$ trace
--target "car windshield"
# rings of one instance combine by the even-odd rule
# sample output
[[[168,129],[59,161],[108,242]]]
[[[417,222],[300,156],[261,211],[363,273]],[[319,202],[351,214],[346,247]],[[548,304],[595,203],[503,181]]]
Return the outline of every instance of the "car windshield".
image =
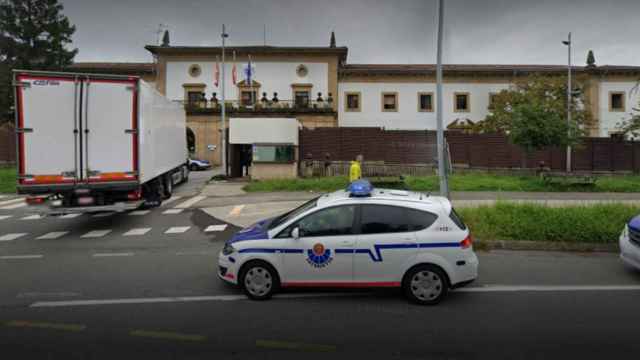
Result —
[[[268,228],[272,229],[284,223],[313,208],[317,205],[318,197],[311,200],[292,210],[275,218],[271,223]]]

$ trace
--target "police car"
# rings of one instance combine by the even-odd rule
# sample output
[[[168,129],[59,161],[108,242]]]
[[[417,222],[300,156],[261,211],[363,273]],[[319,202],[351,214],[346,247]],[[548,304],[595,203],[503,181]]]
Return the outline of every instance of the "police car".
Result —
[[[636,269],[640,270],[640,214],[629,221],[619,238],[620,252],[621,250],[620,256],[625,264]]]
[[[438,303],[450,289],[468,284],[477,277],[478,260],[473,250],[470,233],[447,199],[414,192],[373,188],[367,180],[352,182],[348,189],[320,196],[280,216],[261,221],[238,232],[228,240],[219,255],[218,276],[225,281],[240,286],[248,297],[255,300],[267,299],[281,287],[401,287],[408,298],[416,303],[430,305]]]

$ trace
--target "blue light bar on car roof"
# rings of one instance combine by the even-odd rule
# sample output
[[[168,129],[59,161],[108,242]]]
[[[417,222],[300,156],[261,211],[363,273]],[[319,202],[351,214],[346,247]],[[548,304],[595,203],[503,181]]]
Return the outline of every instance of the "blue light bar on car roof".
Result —
[[[373,186],[368,180],[364,179],[360,179],[350,183],[347,189],[347,193],[348,191],[352,197],[363,197],[370,196],[373,190]]]

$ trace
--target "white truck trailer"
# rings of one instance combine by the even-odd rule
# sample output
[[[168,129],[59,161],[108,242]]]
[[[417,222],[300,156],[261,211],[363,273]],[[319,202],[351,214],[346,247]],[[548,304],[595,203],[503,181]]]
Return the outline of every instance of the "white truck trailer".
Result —
[[[30,195],[26,201],[50,212],[120,211],[144,206],[156,206],[171,195],[173,186],[188,179],[185,111],[181,106],[167,99],[138,77],[73,73],[44,72],[15,70],[14,74],[18,177],[18,193]]]

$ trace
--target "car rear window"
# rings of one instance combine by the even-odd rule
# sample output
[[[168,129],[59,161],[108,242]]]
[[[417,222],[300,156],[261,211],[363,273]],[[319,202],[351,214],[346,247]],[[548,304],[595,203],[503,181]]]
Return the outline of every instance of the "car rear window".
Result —
[[[419,231],[425,229],[432,225],[438,217],[434,214],[427,212],[398,206],[376,205],[363,205],[361,219],[361,234],[395,233],[400,232]]]
[[[466,230],[468,228],[467,227],[462,220],[462,219],[457,213],[454,209],[452,206],[452,208],[449,216],[452,221],[462,230]]]

